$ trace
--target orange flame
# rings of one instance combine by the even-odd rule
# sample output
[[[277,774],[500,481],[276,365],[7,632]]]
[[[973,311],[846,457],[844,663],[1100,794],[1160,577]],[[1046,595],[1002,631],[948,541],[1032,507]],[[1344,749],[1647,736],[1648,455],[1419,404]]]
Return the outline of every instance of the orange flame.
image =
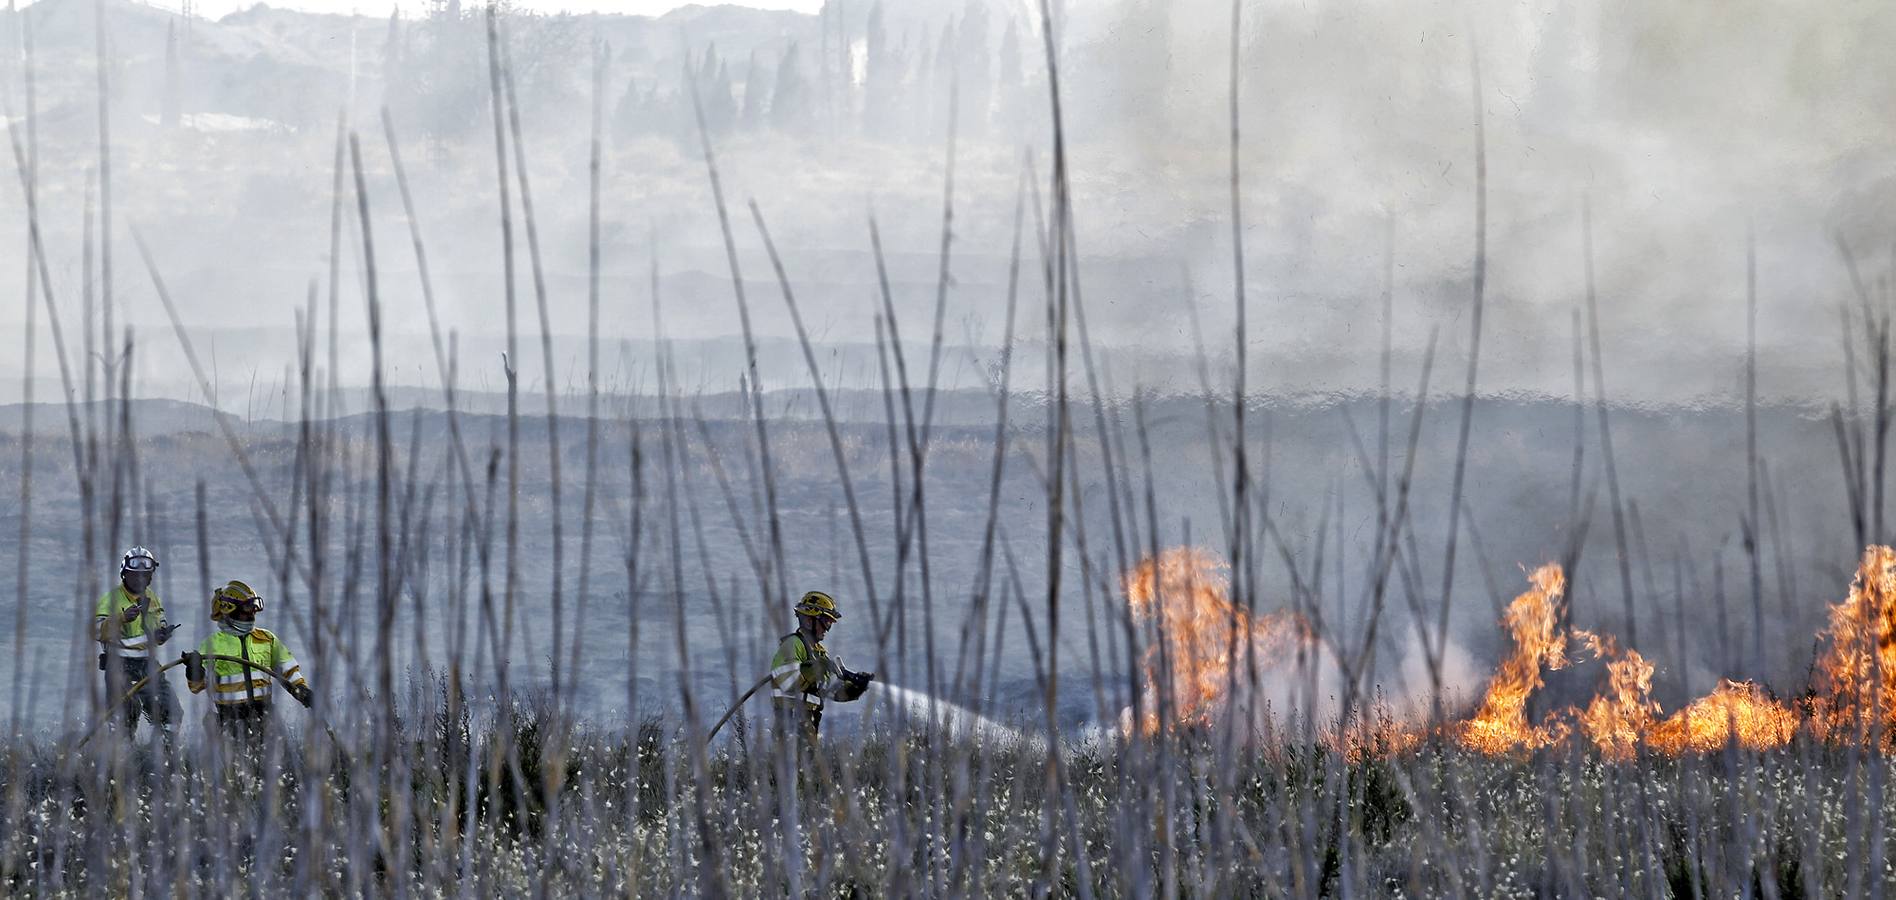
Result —
[[[1233,667],[1270,666],[1307,635],[1298,616],[1283,611],[1254,618],[1229,600],[1226,564],[1213,552],[1180,546],[1143,560],[1122,579],[1130,611],[1137,620],[1156,621],[1159,640],[1146,649],[1143,664],[1147,687],[1141,725],[1142,733],[1153,734],[1163,725],[1191,727],[1211,725],[1214,712],[1223,706],[1229,690],[1248,676]]]
[[[1884,745],[1891,744],[1891,726],[1896,724],[1896,643],[1896,550],[1878,545],[1866,548],[1846,599],[1830,608],[1827,648],[1816,664],[1817,677],[1810,706],[1812,732],[1822,739],[1868,742],[1873,729],[1881,732]]]
[[[1527,723],[1524,706],[1531,693],[1542,685],[1541,669],[1559,669],[1568,664],[1565,637],[1554,632],[1554,603],[1565,585],[1560,567],[1549,564],[1532,574],[1533,588],[1516,599],[1508,610],[1507,623],[1517,647],[1497,673],[1477,714],[1460,727],[1463,745],[1489,755],[1561,744],[1573,730],[1570,720],[1577,720],[1578,731],[1608,759],[1631,760],[1642,746],[1671,755],[1720,750],[1732,741],[1751,749],[1767,749],[1788,743],[1798,728],[1798,715],[1789,707],[1771,698],[1755,683],[1723,680],[1714,692],[1665,717],[1650,692],[1655,667],[1634,649],[1620,649],[1613,637],[1575,629],[1574,634],[1595,657],[1607,661],[1608,683],[1580,710],[1568,708],[1550,713],[1539,726]]]
[[[1564,571],[1557,564],[1547,564],[1530,575],[1531,589],[1515,598],[1506,611],[1505,622],[1516,646],[1512,654],[1504,660],[1491,680],[1476,714],[1459,727],[1459,741],[1465,746],[1484,753],[1499,754],[1518,748],[1533,749],[1555,743],[1565,737],[1567,726],[1556,721],[1539,727],[1528,724],[1525,707],[1531,694],[1543,684],[1541,669],[1563,669],[1567,664],[1565,636],[1557,631],[1555,601],[1562,595],[1565,585]]]
[[[1649,747],[1669,755],[1681,755],[1688,752],[1709,753],[1721,750],[1733,741],[1749,749],[1768,749],[1788,744],[1798,728],[1798,716],[1791,708],[1767,696],[1761,687],[1751,682],[1722,679],[1712,693],[1682,708],[1652,728],[1645,737]]]
[[[1787,745],[1801,729],[1824,741],[1880,742],[1885,749],[1896,750],[1896,549],[1868,546],[1845,599],[1831,607],[1810,696],[1793,706],[1780,701],[1755,682],[1721,679],[1713,691],[1666,716],[1651,695],[1655,666],[1634,649],[1620,649],[1611,635],[1558,629],[1557,605],[1567,585],[1560,565],[1545,564],[1529,574],[1530,588],[1511,602],[1503,620],[1515,646],[1493,674],[1472,717],[1440,728],[1382,719],[1361,719],[1346,733],[1324,735],[1325,744],[1352,757],[1407,752],[1433,734],[1445,735],[1470,750],[1495,755],[1561,745],[1577,733],[1611,760],[1629,760],[1645,749],[1668,755],[1715,752],[1732,745],[1760,751]],[[1251,652],[1261,669],[1281,661],[1286,650],[1315,641],[1302,619],[1287,612],[1253,618],[1230,603],[1224,563],[1213,552],[1176,547],[1143,561],[1123,578],[1132,615],[1156,623],[1162,639],[1147,650],[1144,661],[1147,689],[1142,731],[1209,725],[1235,683],[1234,668]],[[1569,637],[1607,665],[1607,683],[1583,708],[1565,707],[1530,723],[1526,710],[1533,693],[1544,686],[1543,673],[1571,665]]]
[[[1611,636],[1599,636],[1589,632],[1578,632],[1597,657],[1610,660],[1607,664],[1609,675],[1607,689],[1596,695],[1579,715],[1581,730],[1607,758],[1627,761],[1635,756],[1639,745],[1660,711],[1659,705],[1650,697],[1654,667],[1635,650],[1628,649],[1622,655]]]
[[[1640,745],[1667,755],[1717,752],[1732,742],[1749,749],[1769,749],[1787,744],[1798,730],[1799,718],[1792,708],[1768,696],[1764,689],[1753,682],[1722,679],[1713,692],[1660,719],[1660,706],[1650,698],[1652,665],[1631,649],[1621,655],[1610,638],[1597,638],[1589,634],[1586,638],[1602,658],[1622,657],[1608,662],[1609,684],[1580,715],[1583,731],[1606,758],[1623,761],[1634,758]]]

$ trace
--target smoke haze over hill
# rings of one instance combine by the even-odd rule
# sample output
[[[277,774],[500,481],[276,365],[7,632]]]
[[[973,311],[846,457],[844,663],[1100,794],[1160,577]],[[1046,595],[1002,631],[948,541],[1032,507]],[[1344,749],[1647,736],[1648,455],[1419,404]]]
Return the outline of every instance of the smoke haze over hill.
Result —
[[[1473,253],[1474,57],[1480,55],[1489,176],[1490,356],[1479,387],[1489,393],[1570,394],[1573,316],[1583,296],[1580,208],[1593,207],[1596,277],[1612,399],[1656,403],[1735,402],[1741,388],[1747,230],[1756,232],[1760,392],[1818,406],[1842,392],[1839,307],[1855,299],[1838,242],[1852,248],[1867,279],[1882,271],[1890,185],[1887,55],[1872,51],[1896,26],[1875,4],[1697,6],[1618,3],[1453,6],[1369,2],[1312,9],[1270,5],[1248,10],[1241,38],[1244,207],[1255,389],[1302,394],[1376,389],[1386,251],[1392,250],[1396,358],[1412,370],[1432,329],[1441,329],[1443,362],[1459,358]],[[1012,216],[1025,162],[1045,177],[1048,133],[1037,27],[1025,4],[880,1],[809,14],[695,6],[663,15],[505,18],[545,259],[552,331],[568,339],[584,334],[586,144],[594,43],[608,47],[603,245],[607,334],[649,339],[652,252],[670,336],[713,341],[734,337],[730,286],[686,87],[697,85],[731,200],[757,199],[825,346],[872,345],[877,288],[867,223],[880,225],[906,339],[924,336],[937,285],[951,85],[957,104],[949,341],[977,348],[998,346]],[[431,6],[391,19],[254,8],[209,22],[115,0],[106,4],[117,320],[138,331],[140,389],[181,399],[195,395],[130,238],[144,233],[190,327],[228,370],[280,379],[312,279],[327,323],[331,186],[338,116],[360,135],[391,341],[416,367],[393,378],[428,387],[433,372],[417,273],[378,115],[386,107],[402,147],[446,327],[473,344],[499,337],[498,210],[482,20]],[[1061,11],[1079,265],[1094,342],[1173,360],[1116,388],[1193,389],[1193,311],[1213,363],[1232,356],[1225,57],[1229,7],[1216,2],[1075,1]],[[97,155],[95,21],[89,0],[42,0],[3,22],[13,38],[32,28],[40,199],[56,304],[70,323],[81,318],[83,217]],[[341,378],[362,370],[363,319],[353,197],[342,198]],[[792,337],[755,229],[740,220],[735,236],[762,335]],[[24,249],[24,207],[0,215],[0,234]],[[465,356],[466,378],[496,378],[495,354]],[[23,251],[0,261],[0,281],[24,285]],[[7,82],[17,125],[26,99],[17,61]],[[40,353],[40,397],[57,392],[55,360]],[[796,365],[759,372],[768,384],[792,386],[803,377]],[[706,362],[711,387],[735,388],[734,368]],[[17,298],[0,316],[25,320]]]

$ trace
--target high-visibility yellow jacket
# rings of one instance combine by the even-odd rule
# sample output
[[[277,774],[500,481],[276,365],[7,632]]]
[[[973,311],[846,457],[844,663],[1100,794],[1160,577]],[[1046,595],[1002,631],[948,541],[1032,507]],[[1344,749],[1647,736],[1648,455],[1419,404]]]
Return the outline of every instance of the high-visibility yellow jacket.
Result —
[[[260,627],[241,637],[220,629],[202,641],[197,650],[202,654],[243,658],[282,676],[291,684],[306,685],[298,663],[289,649],[274,633]],[[201,693],[212,681],[215,685],[214,698],[218,705],[238,704],[255,700],[270,701],[275,681],[269,674],[229,660],[206,660],[206,681],[186,681],[192,693]]]
[[[100,597],[95,609],[95,637],[106,644],[109,651],[123,656],[142,657],[147,655],[152,633],[166,624],[162,604],[156,592],[148,588],[144,593],[145,608],[142,614],[129,621],[124,620],[124,612],[140,600],[120,583]]]
[[[811,640],[800,632],[793,632],[782,639],[771,664],[772,697],[775,701],[799,703],[810,709],[822,709],[826,699],[844,699],[836,693],[843,686],[840,663],[833,659],[820,641]]]

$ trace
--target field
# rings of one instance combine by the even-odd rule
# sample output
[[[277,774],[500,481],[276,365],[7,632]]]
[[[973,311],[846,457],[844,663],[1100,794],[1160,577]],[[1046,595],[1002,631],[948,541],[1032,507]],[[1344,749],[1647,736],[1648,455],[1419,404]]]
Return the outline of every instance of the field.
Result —
[[[141,753],[62,758],[44,748],[8,759],[8,784],[23,807],[6,860],[15,889],[71,893],[212,893],[232,882],[310,891],[406,895],[913,895],[1476,896],[1613,895],[1816,897],[1884,890],[1896,875],[1882,860],[1890,804],[1871,801],[1891,775],[1887,760],[1804,742],[1766,754],[1735,750],[1699,757],[1609,762],[1581,749],[1497,759],[1443,746],[1349,760],[1289,735],[1266,750],[1190,733],[1155,741],[1065,740],[1055,755],[1037,738],[977,742],[925,728],[879,729],[828,744],[794,790],[785,789],[788,761],[752,732],[712,752],[654,720],[639,729],[594,730],[524,707],[472,722],[456,718],[447,699],[417,684],[418,707],[401,709],[403,728],[385,752],[364,741],[342,750],[312,728],[312,740],[272,749],[265,764],[232,765],[218,748],[169,769]]]
[[[251,364],[241,414],[218,367],[214,277],[169,255],[180,236],[120,223],[135,252],[114,254],[108,136],[76,202],[72,173],[42,195],[30,34],[22,34],[24,115],[6,114],[23,204],[22,402],[0,410],[9,655],[0,661],[0,884],[23,896],[1881,896],[1896,886],[1896,553],[1886,512],[1893,320],[1888,267],[1837,236],[1838,340],[1761,391],[1756,235],[1747,229],[1743,297],[1718,308],[1722,331],[1659,336],[1656,363],[1609,341],[1596,291],[1593,206],[1580,200],[1569,264],[1579,287],[1561,354],[1521,335],[1530,305],[1491,289],[1489,149],[1481,57],[1467,59],[1466,245],[1423,250],[1440,282],[1399,302],[1393,215],[1374,300],[1306,312],[1281,303],[1261,322],[1245,220],[1244,5],[1233,3],[1220,164],[1208,184],[1228,196],[1228,284],[1143,280],[1137,264],[1096,295],[1076,200],[1052,11],[1040,7],[1049,140],[1015,149],[993,136],[957,154],[958,75],[946,88],[939,228],[932,251],[894,262],[869,212],[858,249],[800,270],[772,235],[795,231],[842,205],[767,209],[728,190],[719,147],[795,155],[828,113],[812,105],[794,141],[756,108],[741,137],[728,69],[706,50],[672,94],[630,86],[614,117],[649,126],[662,111],[673,165],[657,193],[676,203],[702,189],[711,245],[666,256],[654,225],[643,278],[605,237],[608,57],[593,47],[589,79],[549,75],[526,39],[553,20],[433,10],[428,41],[458,40],[456,143],[402,144],[404,122],[343,117],[333,145],[323,272],[243,351],[281,369],[261,391]],[[308,667],[313,702],[277,709],[262,737],[220,729],[204,696],[168,729],[123,724],[97,670],[92,607],[126,545],[163,560],[155,583],[182,637],[148,654],[169,665],[206,633],[209,587],[238,577],[260,588],[271,627]],[[745,701],[806,589],[832,592],[836,655],[877,677],[860,703],[835,703],[814,746],[774,722],[768,697]],[[1005,222],[1005,276],[954,274],[958,221]],[[431,244],[424,199],[471,172],[492,139],[493,184],[454,192],[448,241]],[[590,106],[589,133],[543,139],[521,123]],[[41,223],[78,218],[79,291]],[[957,209],[957,164],[1007,215]],[[793,41],[771,103],[799,100]],[[389,83],[399,82],[400,16],[389,20]],[[824,281],[837,257],[861,262],[853,281]],[[135,296],[151,329],[111,317]]]

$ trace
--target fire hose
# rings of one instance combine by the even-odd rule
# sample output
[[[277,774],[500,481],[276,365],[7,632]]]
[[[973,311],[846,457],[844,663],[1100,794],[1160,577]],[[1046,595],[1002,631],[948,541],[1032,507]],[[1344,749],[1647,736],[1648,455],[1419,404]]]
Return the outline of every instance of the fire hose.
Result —
[[[755,693],[772,680],[772,674],[766,674],[741,695],[727,712],[720,718],[707,735],[705,740],[707,744],[717,733]],[[855,688],[854,692],[840,699],[852,700],[864,690],[875,677],[874,672],[853,672],[842,670],[841,679]]]
[[[711,729],[706,738],[707,744],[725,724],[729,721],[748,699],[766,684],[770,683],[772,675],[766,674],[741,695],[731,707],[717,722]]]
[[[113,716],[125,703],[129,701],[150,682],[170,669],[185,664],[186,659],[180,658],[164,664],[135,683],[114,703],[109,706],[75,746],[81,749]],[[260,671],[283,683],[287,690],[293,685],[286,677],[263,665],[243,658],[218,654],[201,654],[202,660],[215,660],[235,663],[249,670]],[[333,741],[337,740],[326,724],[322,725]]]

